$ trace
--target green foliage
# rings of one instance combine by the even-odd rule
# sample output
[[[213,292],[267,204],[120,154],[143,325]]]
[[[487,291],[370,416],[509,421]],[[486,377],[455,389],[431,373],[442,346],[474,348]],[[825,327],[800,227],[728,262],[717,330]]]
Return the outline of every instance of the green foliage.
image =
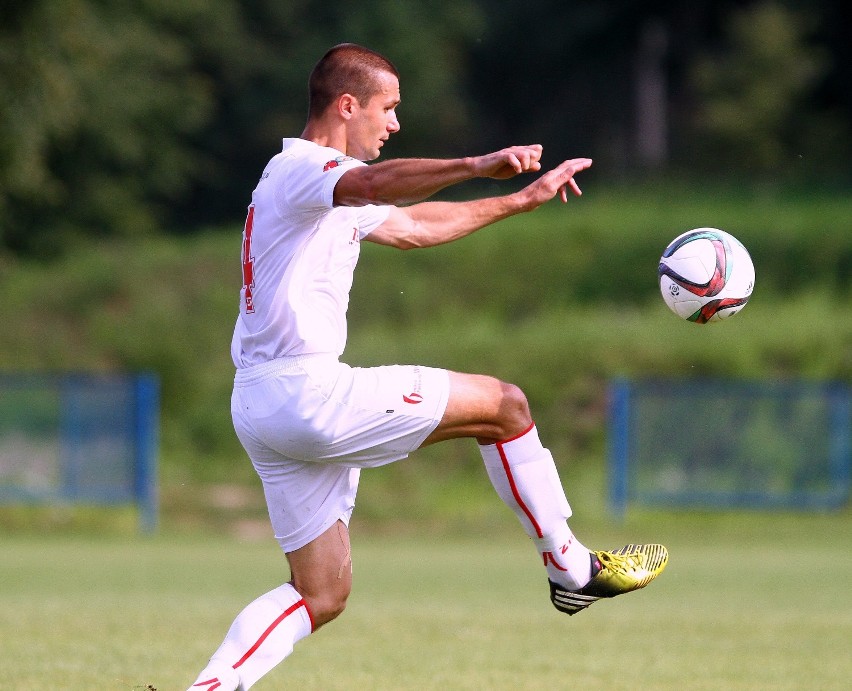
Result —
[[[156,205],[172,199],[185,190],[188,173],[200,164],[186,137],[208,121],[212,105],[210,88],[201,75],[191,69],[191,51],[169,27],[169,21],[181,15],[180,8],[167,12],[155,3],[102,3],[89,0],[41,0],[18,10],[15,21],[0,28],[0,180],[0,243],[15,250],[51,254],[75,237],[149,233],[160,224]]]
[[[166,458],[175,453],[202,461],[213,452],[231,457],[238,453],[228,411],[231,374],[229,343],[238,296],[231,286],[239,280],[239,269],[232,259],[237,255],[227,235],[187,242],[166,239],[116,243],[71,255],[46,266],[24,261],[0,275],[0,291],[9,298],[0,309],[6,319],[19,319],[17,328],[0,330],[0,368],[16,370],[153,371],[161,377],[163,404],[163,445]]]
[[[456,46],[476,29],[480,17],[471,1],[455,2],[451,12],[438,14],[437,3],[387,2],[380,15],[395,21],[375,22],[377,3],[353,5],[331,13],[321,2],[306,0],[298,3],[221,1],[216,3],[102,2],[95,0],[39,0],[11,11],[9,21],[0,24],[0,246],[31,255],[54,255],[81,237],[140,236],[164,227],[183,232],[211,218],[236,217],[253,180],[282,137],[299,134],[306,115],[306,78],[314,62],[335,42],[359,39],[392,53],[407,76],[405,94],[414,127],[431,127],[435,137],[445,138],[468,122],[457,79],[460,59]],[[400,46],[396,37],[409,27],[431,25],[439,38],[418,31]],[[459,106],[435,113],[428,105],[439,98],[459,99]]]
[[[664,248],[677,235],[694,227],[711,226],[729,230],[747,246],[756,266],[757,296],[822,288],[849,296],[849,276],[852,269],[852,243],[847,222],[852,206],[847,199],[833,195],[791,196],[781,191],[764,195],[718,188],[701,192],[674,183],[656,188],[596,188],[594,184],[584,186],[585,195],[565,206],[554,202],[532,214],[511,218],[459,243],[393,257],[388,249],[364,245],[350,311],[355,321],[369,321],[374,311],[382,319],[389,314],[398,325],[424,321],[418,305],[431,305],[436,290],[440,290],[440,311],[461,315],[472,312],[515,323],[541,311],[591,302],[621,306],[642,304],[659,295],[655,268]],[[370,280],[363,301],[358,290],[359,280]],[[381,302],[374,301],[375,292],[384,296]]]
[[[522,141],[539,141],[556,159],[580,154],[593,156],[609,181],[629,171],[636,150],[634,69],[643,32],[651,23],[669,37],[670,48],[663,58],[669,90],[662,96],[673,166],[693,173],[720,169],[733,176],[757,173],[764,179],[817,177],[845,181],[850,151],[849,82],[842,70],[847,49],[845,2],[813,0],[794,13],[781,4],[759,4],[732,16],[730,6],[696,0],[687,13],[677,4],[606,3],[505,0],[498,13],[486,0],[363,0],[357,3],[330,3],[319,0],[233,0],[173,2],[162,0],[34,0],[4,5],[0,12],[0,248],[22,255],[51,257],[87,239],[145,236],[164,230],[178,235],[238,220],[260,170],[284,137],[300,134],[306,114],[306,77],[318,58],[333,44],[347,40],[367,44],[391,56],[402,74],[401,130],[385,155],[468,155]],[[711,52],[715,37],[731,16],[728,43]],[[700,132],[689,126],[697,112]]]
[[[848,234],[849,201],[832,197],[751,199],[707,191],[659,197],[651,191],[595,190],[594,186],[567,208],[556,202],[530,215],[502,223],[449,247],[402,253],[364,242],[350,307],[350,336],[345,359],[355,365],[412,362],[492,374],[521,385],[527,394],[544,435],[559,457],[601,457],[607,381],[614,376],[722,376],[756,378],[799,377],[852,379],[852,321],[842,318],[848,310],[852,236]],[[229,410],[232,369],[228,350],[238,302],[240,228],[184,239],[153,239],[103,243],[47,264],[6,260],[0,272],[0,322],[0,370],[151,370],[161,375],[163,396],[162,432],[164,476],[169,483],[190,477],[250,479],[251,471],[233,433]],[[737,234],[752,252],[757,268],[757,288],[744,313],[720,325],[695,326],[670,315],[658,295],[655,270],[661,250],[677,233],[700,224],[717,224]],[[441,446],[445,468],[472,469],[470,447]]]
[[[789,177],[796,169],[791,164],[806,142],[814,143],[817,139],[808,135],[818,130],[826,142],[825,122],[821,117],[811,121],[809,101],[829,67],[827,53],[807,42],[815,24],[805,11],[795,12],[772,0],[768,0],[737,10],[729,19],[727,29],[728,46],[716,56],[705,56],[695,64],[693,73],[694,87],[699,97],[696,129],[704,159],[719,169],[738,169],[747,172]],[[807,150],[809,156],[820,155],[811,145]]]

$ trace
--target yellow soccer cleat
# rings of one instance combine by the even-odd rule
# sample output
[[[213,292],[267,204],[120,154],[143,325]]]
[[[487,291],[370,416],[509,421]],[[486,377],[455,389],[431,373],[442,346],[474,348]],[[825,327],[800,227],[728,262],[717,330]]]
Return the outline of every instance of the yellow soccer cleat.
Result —
[[[614,551],[599,551],[591,553],[592,563],[592,579],[582,588],[575,591],[567,590],[550,580],[551,600],[557,609],[570,615],[576,614],[601,598],[609,598],[643,588],[661,573],[668,562],[668,552],[664,546],[657,544],[648,544],[642,545],[630,544]]]

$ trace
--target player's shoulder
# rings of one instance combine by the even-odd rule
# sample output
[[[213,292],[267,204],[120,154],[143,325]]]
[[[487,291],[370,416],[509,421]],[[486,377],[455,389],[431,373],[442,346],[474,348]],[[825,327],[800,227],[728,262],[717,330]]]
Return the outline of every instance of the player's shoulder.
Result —
[[[295,138],[288,139],[284,138],[282,150],[271,158],[264,169],[260,182],[277,186],[281,184],[293,185],[294,180],[304,182],[308,179],[315,179],[320,177],[325,163],[335,150],[319,146],[312,142]]]
[[[285,138],[282,142],[282,152],[278,155],[288,158],[315,161],[323,161],[332,160],[336,158],[352,160],[340,151],[334,148],[318,144],[312,141],[299,138]]]
[[[323,146],[311,141],[298,138],[283,139],[283,145],[282,152],[278,155],[285,159],[291,161],[294,166],[310,168],[313,172],[324,173],[343,167],[344,168],[365,165],[363,162],[345,154],[339,150],[331,147]]]
[[[256,191],[273,195],[283,214],[286,210],[315,212],[332,208],[334,204],[334,188],[342,176],[352,167],[366,165],[334,148],[323,146],[311,141],[299,138],[283,139],[283,149],[271,159],[261,178]]]

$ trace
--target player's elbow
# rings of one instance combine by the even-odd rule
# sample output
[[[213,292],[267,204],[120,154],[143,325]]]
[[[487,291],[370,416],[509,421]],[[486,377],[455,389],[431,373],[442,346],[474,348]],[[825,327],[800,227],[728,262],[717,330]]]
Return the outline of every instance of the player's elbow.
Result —
[[[393,221],[366,237],[373,241],[402,250],[409,250],[432,246],[434,243],[426,229],[422,224],[406,215],[399,215]]]
[[[427,246],[410,237],[396,236],[391,236],[380,241],[376,238],[369,238],[373,241],[386,246],[405,251],[413,249],[416,249]]]
[[[422,248],[430,246],[431,245],[425,243],[422,239],[415,235],[406,235],[408,236],[398,237],[395,247],[404,251]]]

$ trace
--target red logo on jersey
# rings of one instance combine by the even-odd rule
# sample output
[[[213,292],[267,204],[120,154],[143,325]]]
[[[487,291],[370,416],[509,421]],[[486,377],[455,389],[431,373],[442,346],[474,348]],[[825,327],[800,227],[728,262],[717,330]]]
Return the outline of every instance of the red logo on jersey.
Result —
[[[243,284],[246,313],[254,313],[253,293],[255,287],[254,272],[254,258],[252,255],[252,236],[255,205],[251,204],[248,209],[247,217],[245,222],[242,249],[242,262]]]
[[[423,397],[420,393],[414,392],[410,393],[412,394],[407,395],[403,395],[403,402],[410,404],[418,404],[423,401]]]
[[[337,167],[346,161],[353,160],[353,157],[343,156],[339,156],[332,160],[327,162],[323,168],[323,172],[326,172],[332,169]]]

